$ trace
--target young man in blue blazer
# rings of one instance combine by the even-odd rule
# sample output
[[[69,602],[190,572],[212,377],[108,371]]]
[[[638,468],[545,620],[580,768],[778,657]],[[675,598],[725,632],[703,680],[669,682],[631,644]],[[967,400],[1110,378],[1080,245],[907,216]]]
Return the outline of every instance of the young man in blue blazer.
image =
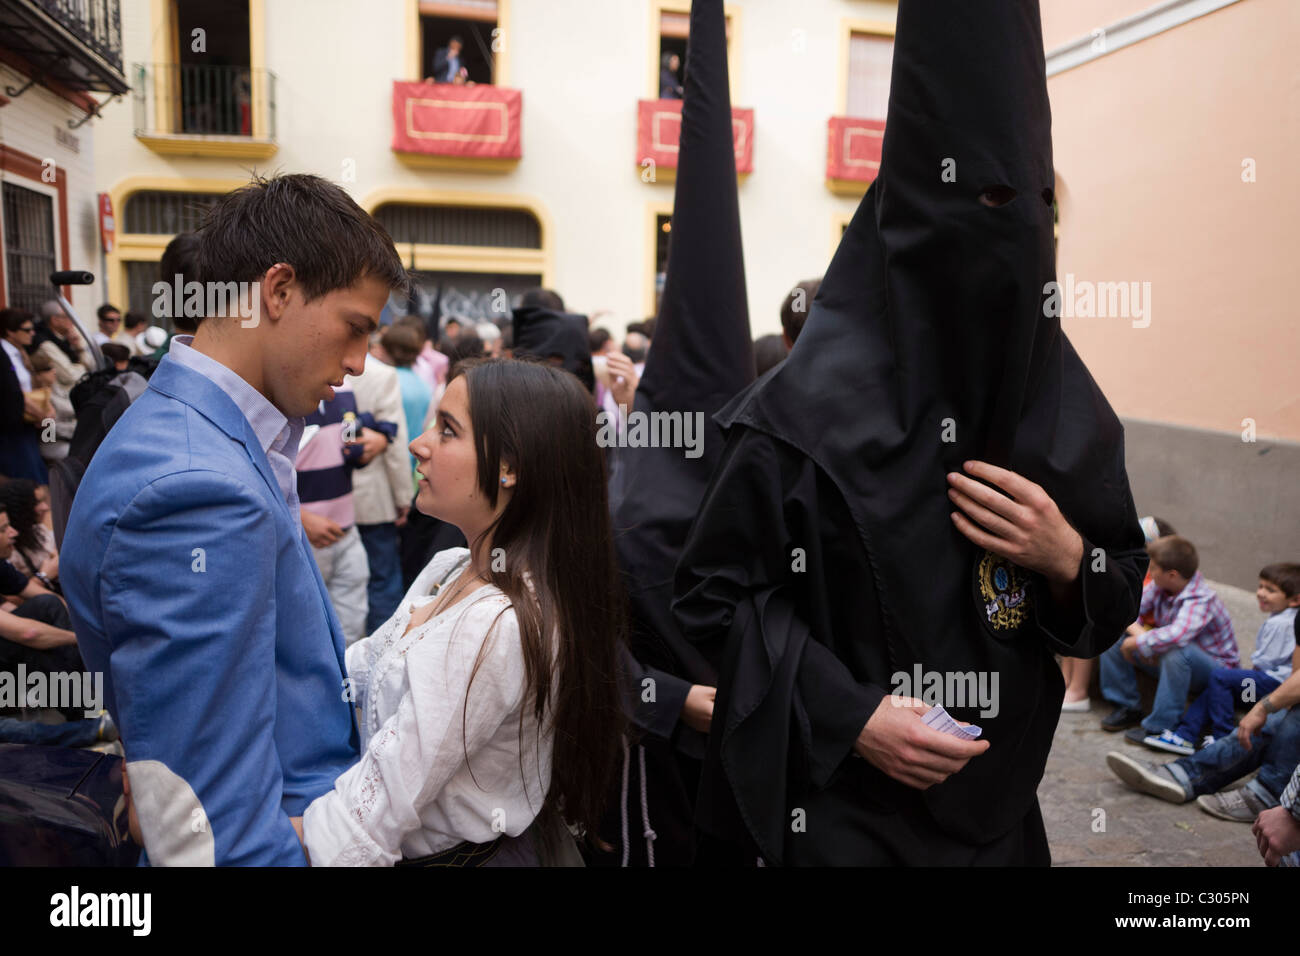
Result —
[[[76,494],[62,549],[62,580],[83,657],[91,670],[103,672],[107,706],[120,730],[135,813],[151,864],[306,864],[294,821],[358,756],[358,736],[344,666],[342,633],[301,526],[293,470],[305,417],[365,363],[367,340],[391,291],[405,287],[405,271],[386,231],[337,187],[315,176],[290,175],[252,182],[221,199],[201,229],[196,265],[205,299],[204,317],[194,337],[177,336],[143,394],[118,421],[96,453]],[[176,290],[173,276],[154,289]],[[187,287],[184,305],[198,304]]]

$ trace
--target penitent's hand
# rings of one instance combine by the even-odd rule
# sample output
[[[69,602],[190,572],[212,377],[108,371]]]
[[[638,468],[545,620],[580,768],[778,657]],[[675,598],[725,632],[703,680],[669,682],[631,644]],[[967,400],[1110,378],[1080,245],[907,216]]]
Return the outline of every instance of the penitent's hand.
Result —
[[[961,533],[975,544],[1003,557],[1024,568],[1043,574],[1050,582],[1068,584],[1076,578],[1083,555],[1083,539],[1061,513],[1055,502],[1041,486],[1011,471],[984,462],[968,461],[963,466],[970,475],[948,474],[950,500],[961,510],[952,513],[952,519]]]
[[[860,734],[853,750],[889,776],[909,786],[923,790],[942,782],[963,768],[970,759],[985,752],[990,744],[985,740],[967,741],[928,727],[919,719],[931,708],[918,699],[890,695],[883,699]]]
[[[681,713],[681,720],[692,728],[705,734],[709,733],[714,709],[716,688],[703,685],[692,685],[689,689]]]

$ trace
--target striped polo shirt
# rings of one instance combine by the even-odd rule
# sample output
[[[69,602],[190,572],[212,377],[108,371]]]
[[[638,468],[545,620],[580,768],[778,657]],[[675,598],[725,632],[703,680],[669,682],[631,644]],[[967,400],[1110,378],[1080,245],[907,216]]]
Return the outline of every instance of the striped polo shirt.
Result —
[[[314,413],[305,418],[305,427],[320,426],[299,450],[296,463],[298,497],[303,509],[332,520],[345,530],[355,524],[355,513],[352,493],[352,468],[344,458],[344,427],[352,421],[349,436],[353,442],[360,439],[362,424],[358,417],[355,395],[349,385],[335,388],[335,396],[330,402],[322,402]]]

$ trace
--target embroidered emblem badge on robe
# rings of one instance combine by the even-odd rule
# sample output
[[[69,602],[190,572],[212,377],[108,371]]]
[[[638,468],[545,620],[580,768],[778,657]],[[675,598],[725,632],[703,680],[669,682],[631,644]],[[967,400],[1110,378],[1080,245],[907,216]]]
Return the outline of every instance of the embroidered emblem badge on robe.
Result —
[[[974,587],[977,604],[982,608],[983,620],[992,635],[1002,639],[1012,638],[1018,634],[1027,621],[1030,606],[1029,577],[1025,570],[1004,558],[986,550],[976,564],[974,574]]]

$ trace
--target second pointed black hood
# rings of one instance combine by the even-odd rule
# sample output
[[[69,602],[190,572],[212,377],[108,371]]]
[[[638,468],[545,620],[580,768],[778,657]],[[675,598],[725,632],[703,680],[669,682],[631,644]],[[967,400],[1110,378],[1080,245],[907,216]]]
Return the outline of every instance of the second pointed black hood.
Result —
[[[674,569],[725,441],[712,416],[755,377],[747,305],[726,50],[726,24],[722,0],[693,0],[691,12],[679,154],[667,272],[652,344],[636,393],[633,412],[646,417],[658,413],[691,416],[703,425],[701,454],[689,458],[681,447],[629,447],[623,450],[621,476],[611,494],[617,553],[629,586],[634,650],[640,660],[700,683],[713,683],[712,671],[697,650],[681,638],[670,611]]]

